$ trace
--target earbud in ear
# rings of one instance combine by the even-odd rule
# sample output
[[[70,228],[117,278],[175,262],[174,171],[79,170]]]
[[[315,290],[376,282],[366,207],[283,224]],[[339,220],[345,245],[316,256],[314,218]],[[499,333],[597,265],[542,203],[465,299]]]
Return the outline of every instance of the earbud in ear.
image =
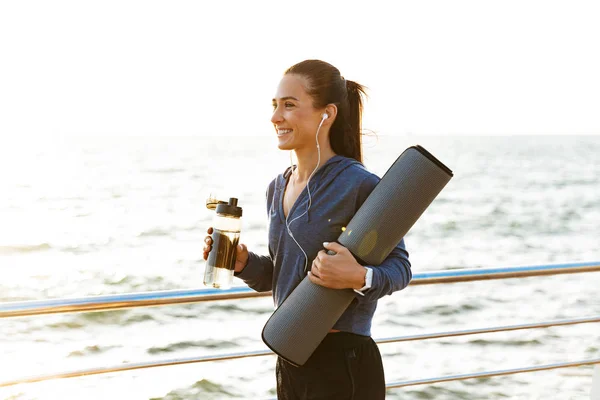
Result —
[[[327,113],[323,113],[322,118],[322,120],[324,120],[328,118],[328,114]]]

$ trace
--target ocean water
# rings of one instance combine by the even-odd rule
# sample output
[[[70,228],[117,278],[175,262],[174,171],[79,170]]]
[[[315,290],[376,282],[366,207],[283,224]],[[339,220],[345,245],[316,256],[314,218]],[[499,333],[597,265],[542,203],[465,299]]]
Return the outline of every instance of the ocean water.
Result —
[[[254,252],[266,254],[265,186],[290,163],[288,153],[277,150],[275,137],[238,138],[220,136],[193,138],[92,138],[24,141],[0,148],[0,302],[202,287],[203,272],[202,241],[213,214],[203,206],[210,192],[223,199],[236,196],[244,210],[242,240]],[[406,147],[420,143],[445,163],[456,175],[405,238],[414,273],[431,270],[545,264],[600,260],[600,136],[435,137],[382,137],[365,139],[365,166],[381,176]],[[0,319],[0,382],[23,376],[120,364],[264,349],[259,333],[273,310],[271,298],[265,298],[87,313]],[[600,273],[410,287],[381,300],[373,323],[373,336],[377,338],[600,315]],[[571,326],[380,345],[388,382],[578,360],[600,357],[600,327],[597,323]],[[22,400],[27,399],[263,399],[275,397],[274,356],[187,365],[58,380],[0,388],[0,399]],[[389,399],[590,399],[592,367],[575,368],[395,389],[388,391]]]

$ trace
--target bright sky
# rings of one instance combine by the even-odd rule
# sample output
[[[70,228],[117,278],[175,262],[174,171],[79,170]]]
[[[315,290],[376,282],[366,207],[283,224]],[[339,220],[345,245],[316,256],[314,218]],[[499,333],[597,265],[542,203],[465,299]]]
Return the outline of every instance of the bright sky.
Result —
[[[283,70],[302,59],[319,58],[336,65],[347,79],[356,80],[370,88],[370,100],[366,106],[364,126],[383,134],[528,134],[600,133],[600,2],[596,1],[357,1],[144,1],[2,1],[0,7],[0,135],[7,137],[73,135],[272,135],[270,103]]]

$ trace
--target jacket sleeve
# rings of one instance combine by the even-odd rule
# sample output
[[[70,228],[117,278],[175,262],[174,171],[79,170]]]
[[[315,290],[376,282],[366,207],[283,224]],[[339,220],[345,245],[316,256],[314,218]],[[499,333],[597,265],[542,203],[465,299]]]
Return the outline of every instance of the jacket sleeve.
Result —
[[[384,296],[403,289],[407,287],[412,278],[411,264],[409,260],[409,255],[406,249],[404,239],[404,237],[382,263],[377,266],[373,266],[365,265],[373,270],[372,284],[370,289],[366,290],[363,296],[356,292],[355,296],[359,302],[366,301],[375,301]],[[356,202],[356,212],[367,198],[380,180],[376,175],[372,175],[361,182]]]
[[[387,258],[379,266],[365,266],[373,269],[372,285],[371,288],[365,291],[363,296],[356,294],[356,298],[360,301],[374,301],[384,296],[403,289],[407,287],[412,278],[411,266],[408,253],[405,248],[403,238],[400,243],[395,247]]]
[[[268,291],[272,290],[273,272],[273,262],[271,256],[261,256],[249,251],[249,258],[246,267],[239,273],[233,274],[237,277],[241,279],[251,288],[258,292]]]
[[[251,288],[258,292],[268,291],[272,290],[273,278],[273,272],[274,268],[273,259],[269,246],[269,256],[263,256],[250,252],[246,266],[240,273],[236,273],[233,275],[241,279]],[[266,192],[267,214],[269,215],[273,199],[276,180],[273,180],[268,187]]]

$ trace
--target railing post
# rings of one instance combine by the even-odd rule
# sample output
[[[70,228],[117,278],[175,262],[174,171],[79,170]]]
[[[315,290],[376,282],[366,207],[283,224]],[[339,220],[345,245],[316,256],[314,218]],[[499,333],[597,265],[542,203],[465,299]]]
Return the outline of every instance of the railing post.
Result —
[[[590,400],[600,400],[600,364],[595,364],[593,371],[592,382],[591,395]]]

